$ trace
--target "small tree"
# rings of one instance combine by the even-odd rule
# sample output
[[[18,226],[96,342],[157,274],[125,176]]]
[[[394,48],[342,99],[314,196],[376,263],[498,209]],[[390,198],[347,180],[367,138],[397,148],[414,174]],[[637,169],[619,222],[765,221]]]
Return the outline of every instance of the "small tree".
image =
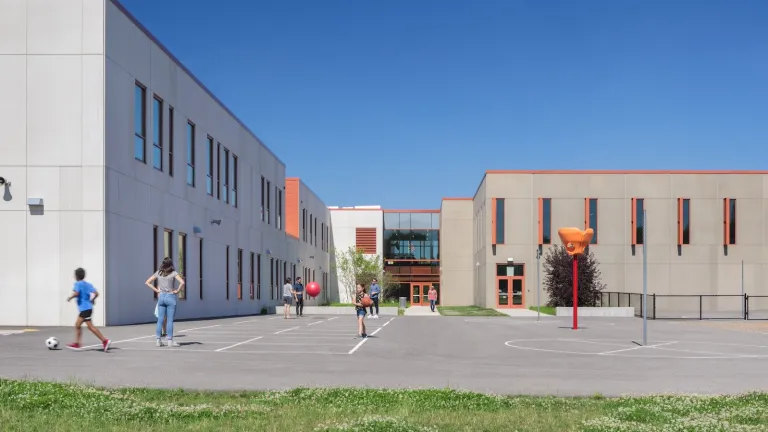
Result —
[[[548,307],[573,307],[573,259],[566,251],[564,245],[555,245],[548,250],[544,257],[543,270],[545,275],[544,282],[544,289],[549,298]],[[598,268],[598,262],[592,252],[587,248],[584,254],[578,256],[578,306],[593,307],[597,305],[602,291],[605,287],[601,280],[601,274]]]
[[[338,280],[344,287],[347,301],[354,298],[357,283],[362,283],[365,287],[369,286],[374,278],[378,280],[384,294],[389,291],[393,283],[392,277],[383,271],[383,266],[382,261],[379,255],[366,255],[359,249],[353,246],[343,251],[335,251],[336,261],[334,265]]]

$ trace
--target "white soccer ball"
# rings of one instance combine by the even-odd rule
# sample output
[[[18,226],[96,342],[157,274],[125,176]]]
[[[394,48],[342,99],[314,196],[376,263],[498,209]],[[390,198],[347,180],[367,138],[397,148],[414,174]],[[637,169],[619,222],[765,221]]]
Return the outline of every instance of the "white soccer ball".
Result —
[[[45,342],[48,349],[52,350],[58,348],[59,344],[59,342],[57,338],[53,337],[49,337]]]

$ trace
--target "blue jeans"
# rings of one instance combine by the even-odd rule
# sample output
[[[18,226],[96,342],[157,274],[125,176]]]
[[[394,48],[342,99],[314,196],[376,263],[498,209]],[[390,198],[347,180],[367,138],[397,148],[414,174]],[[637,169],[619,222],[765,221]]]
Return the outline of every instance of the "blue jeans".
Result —
[[[435,300],[430,300],[430,305],[431,311],[433,311],[434,313],[435,307]]]
[[[161,339],[163,321],[167,315],[167,324],[166,328],[168,341],[173,339],[173,323],[177,302],[177,297],[175,294],[165,293],[161,293],[158,298],[158,313],[156,329],[156,338]]]

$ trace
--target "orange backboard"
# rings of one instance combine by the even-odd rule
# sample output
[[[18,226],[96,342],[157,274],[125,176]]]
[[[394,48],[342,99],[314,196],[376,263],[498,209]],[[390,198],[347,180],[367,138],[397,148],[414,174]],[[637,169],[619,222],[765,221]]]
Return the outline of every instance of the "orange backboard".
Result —
[[[558,234],[565,247],[568,254],[572,256],[583,254],[585,249],[589,244],[594,234],[593,229],[589,228],[583,230],[573,227],[566,227],[558,229]]]

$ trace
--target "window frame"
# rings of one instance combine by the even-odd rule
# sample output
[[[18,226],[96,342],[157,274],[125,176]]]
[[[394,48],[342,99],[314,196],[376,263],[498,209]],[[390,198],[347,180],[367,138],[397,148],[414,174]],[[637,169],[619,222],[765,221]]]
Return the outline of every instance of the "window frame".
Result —
[[[187,120],[187,141],[186,145],[187,157],[187,166],[186,173],[187,177],[186,181],[188,186],[195,188],[196,186],[196,178],[195,161],[196,157],[195,146],[196,125],[191,121]]]
[[[231,179],[232,183],[230,186],[230,201],[232,206],[236,208],[238,207],[237,198],[237,191],[238,169],[238,157],[233,153],[231,153],[232,157],[232,177]]]
[[[153,148],[152,163],[153,168],[163,173],[163,114],[164,102],[162,98],[156,94],[153,93],[152,102],[152,125],[153,131],[152,144]],[[159,160],[155,161],[155,151],[157,151],[159,155]]]
[[[214,164],[215,160],[214,151],[214,138],[207,134],[207,156],[206,179],[206,193],[213,198],[214,194]]]
[[[177,232],[178,250],[179,260],[178,258],[177,262],[180,277],[184,280],[185,285],[179,292],[178,296],[179,300],[187,300],[186,286],[188,265],[187,242],[187,234],[182,232]]]
[[[491,203],[492,208],[491,215],[491,229],[492,245],[501,245],[505,244],[505,198],[497,198],[493,197]]]
[[[643,236],[638,231],[638,229],[644,229],[643,212],[645,210],[644,205],[644,198],[639,198],[633,197],[631,200],[631,246],[644,245]],[[643,228],[640,228],[641,224]]]
[[[174,177],[174,162],[173,158],[174,146],[174,134],[175,112],[174,107],[168,104],[168,130],[169,134],[168,145],[168,173],[170,177]]]
[[[140,104],[140,130],[136,131],[136,119],[134,118],[134,154],[134,159],[146,164],[146,155],[147,123],[146,118],[147,114],[146,97],[147,87],[142,84],[138,81],[135,81],[134,92],[134,117],[136,115],[136,105]],[[137,145],[136,139],[141,139],[141,157],[136,157]],[[137,101],[139,94],[141,101]],[[136,91],[140,92],[138,95]]]
[[[594,234],[590,241],[589,245],[598,245],[599,219],[599,198],[586,197],[585,200],[585,219],[584,223],[585,225],[585,229],[592,228]],[[590,225],[592,225],[591,216],[592,215],[591,208],[593,201],[595,205],[594,218],[595,220],[594,227]]]

